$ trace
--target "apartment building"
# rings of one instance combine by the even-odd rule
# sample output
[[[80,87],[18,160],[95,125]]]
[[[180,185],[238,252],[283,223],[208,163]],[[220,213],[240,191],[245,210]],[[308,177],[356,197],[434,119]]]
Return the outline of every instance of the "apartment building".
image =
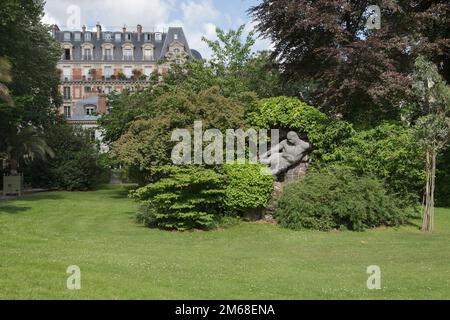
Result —
[[[140,24],[134,31],[129,30],[124,26],[121,31],[103,31],[101,25],[97,22],[96,31],[88,31],[84,25],[80,31],[61,31],[57,25],[53,25],[53,36],[61,45],[63,52],[57,66],[60,79],[60,91],[63,96],[63,104],[60,111],[66,118],[69,123],[81,125],[86,128],[95,128],[99,116],[108,112],[106,96],[113,91],[121,93],[124,89],[132,91],[149,84],[149,78],[153,73],[160,74],[167,72],[171,63],[183,64],[190,59],[202,59],[201,55],[195,50],[190,49],[182,28],[171,27],[165,32],[145,31]],[[99,138],[100,132],[95,133]]]

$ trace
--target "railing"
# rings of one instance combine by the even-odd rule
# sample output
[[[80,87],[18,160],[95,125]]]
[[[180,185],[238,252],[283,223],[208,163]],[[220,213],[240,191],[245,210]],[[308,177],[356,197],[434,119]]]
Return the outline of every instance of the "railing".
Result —
[[[125,56],[123,57],[125,61],[129,61],[133,60],[133,56]]]
[[[109,61],[113,60],[113,56],[111,55],[103,55],[103,60],[105,60]]]
[[[82,58],[82,60],[88,61],[92,60],[92,55],[83,55]]]

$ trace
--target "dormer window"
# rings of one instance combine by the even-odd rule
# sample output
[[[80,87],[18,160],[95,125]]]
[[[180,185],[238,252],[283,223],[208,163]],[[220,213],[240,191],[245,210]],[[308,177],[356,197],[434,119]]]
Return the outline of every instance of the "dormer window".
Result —
[[[103,36],[104,40],[110,41],[112,37],[111,33],[104,33]]]
[[[74,40],[77,41],[81,41],[81,33],[77,32],[78,33],[74,33]]]
[[[122,34],[119,33],[115,34],[115,40],[116,42],[120,42],[121,40],[121,35]]]
[[[91,41],[91,33],[90,32],[86,32],[84,35],[85,42],[86,41]]]
[[[145,36],[145,41],[151,41],[151,34],[150,33],[146,33]]]
[[[179,54],[180,53],[180,49],[178,48],[176,48],[172,51],[176,54]]]
[[[178,40],[178,35],[176,32],[174,35],[174,40]]]
[[[65,32],[64,35],[64,40],[66,41],[70,41],[71,40],[71,36],[70,32]]]
[[[155,33],[155,41],[160,42],[162,41],[162,34],[158,32],[159,33]]]
[[[125,38],[127,41],[131,41],[131,33],[127,33],[126,35],[125,33]]]

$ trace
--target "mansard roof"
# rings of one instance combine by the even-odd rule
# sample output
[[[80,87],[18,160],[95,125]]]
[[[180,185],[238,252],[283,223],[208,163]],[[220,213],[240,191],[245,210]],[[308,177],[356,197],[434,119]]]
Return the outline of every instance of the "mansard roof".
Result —
[[[122,47],[125,43],[133,45],[135,49],[139,49],[146,44],[152,44],[154,50],[153,54],[155,60],[159,60],[164,59],[170,45],[176,41],[183,45],[190,58],[201,59],[201,55],[195,50],[191,51],[186,37],[181,27],[169,27],[168,32],[148,32],[143,30],[140,35],[135,31],[101,31],[100,38],[97,37],[97,31],[68,31],[60,30],[55,24],[54,29],[54,36],[57,41],[61,43],[70,43],[74,48],[73,54],[75,60],[81,60],[81,45],[88,42],[94,46],[94,60],[101,60],[101,45],[109,43],[113,45],[114,49],[113,55],[120,58],[122,54]],[[135,60],[139,61],[143,58],[140,50],[135,50]],[[64,33],[70,33],[70,40],[64,40]],[[85,40],[85,34],[91,33],[91,40]],[[121,40],[116,42],[115,34],[121,34]],[[80,33],[80,40],[75,40],[75,33]],[[105,39],[103,34],[111,34],[111,39]],[[157,40],[157,36],[161,36],[161,40]],[[146,39],[148,34],[151,39]],[[130,34],[130,40],[126,39]]]

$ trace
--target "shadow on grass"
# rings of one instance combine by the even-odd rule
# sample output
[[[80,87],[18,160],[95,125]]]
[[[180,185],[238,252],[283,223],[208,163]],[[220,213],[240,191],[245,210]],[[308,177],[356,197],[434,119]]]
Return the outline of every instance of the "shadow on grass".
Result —
[[[110,197],[114,199],[121,199],[128,198],[130,191],[134,190],[138,187],[134,186],[130,186],[126,185],[128,186],[122,186],[118,188],[111,189],[110,193]]]
[[[10,205],[0,205],[0,214],[15,214],[26,211],[31,209],[31,207],[26,207]]]

